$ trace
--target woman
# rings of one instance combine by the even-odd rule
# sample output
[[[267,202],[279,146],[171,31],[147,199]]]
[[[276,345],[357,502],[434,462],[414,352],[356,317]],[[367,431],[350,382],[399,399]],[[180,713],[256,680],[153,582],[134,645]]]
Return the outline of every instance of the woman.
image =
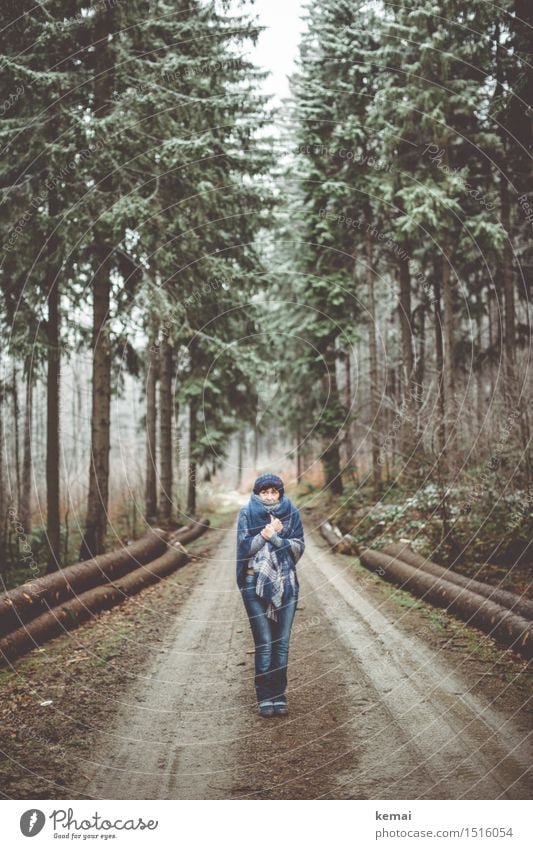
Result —
[[[295,565],[302,555],[305,547],[303,529],[298,510],[284,493],[284,482],[276,475],[267,473],[256,479],[248,505],[240,510],[237,535],[237,581],[249,619],[255,646],[255,688],[260,716],[288,715],[286,694],[288,654],[290,634],[298,599],[299,585]]]

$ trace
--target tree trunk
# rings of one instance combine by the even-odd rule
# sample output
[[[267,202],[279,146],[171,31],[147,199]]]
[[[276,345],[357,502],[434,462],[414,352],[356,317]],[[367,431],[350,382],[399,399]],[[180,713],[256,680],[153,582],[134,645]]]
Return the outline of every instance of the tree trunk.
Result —
[[[504,119],[501,154],[495,163],[499,168],[500,205],[501,221],[503,233],[502,270],[504,297],[504,367],[505,373],[504,398],[508,410],[519,412],[520,444],[520,458],[517,462],[524,470],[524,486],[531,492],[532,478],[531,441],[528,414],[528,392],[530,380],[528,369],[524,369],[524,384],[519,388],[515,353],[516,335],[515,295],[515,273],[513,265],[513,250],[511,241],[513,237],[512,221],[507,172],[507,158],[514,152],[509,149],[509,121],[512,127],[512,136],[526,150],[530,149],[533,133],[530,116],[531,108],[524,110],[523,104],[516,95],[509,100]],[[530,3],[516,0],[511,44],[518,55],[528,47],[531,39],[529,20],[533,17]],[[500,23],[498,17],[494,33],[495,53],[495,73],[496,83],[494,98],[502,98],[507,88],[512,90],[514,79],[507,80],[503,58],[505,48],[500,43]],[[526,102],[531,101],[531,88],[532,76],[530,66],[527,71],[522,68],[520,72],[521,88],[526,98]],[[528,161],[522,165],[527,175],[528,188],[531,187],[531,169]]]
[[[146,445],[146,471],[145,494],[145,506],[146,518],[148,522],[154,522],[157,516],[157,460],[156,456],[157,450],[157,419],[156,398],[158,359],[156,344],[156,333],[151,329],[148,341],[146,382],[146,430],[147,434]]]
[[[201,536],[210,526],[210,520],[206,517],[201,517],[197,519],[192,518],[187,525],[170,534],[168,541],[169,545],[177,544],[179,549],[179,545],[185,545]]]
[[[423,301],[415,310],[418,344],[414,378],[415,390],[415,402],[417,421],[419,420],[420,412],[423,400],[423,386],[425,374],[426,319],[426,306]]]
[[[344,377],[345,381],[344,402],[346,413],[346,417],[344,431],[344,436],[346,463],[350,473],[350,477],[353,478],[354,458],[354,451],[351,428],[351,424],[353,412],[352,383],[351,363],[350,346],[348,346],[344,356]]]
[[[491,284],[488,289],[488,325],[490,356],[489,366],[490,372],[490,389],[489,408],[495,399],[496,381],[496,368],[493,360],[498,360],[502,350],[501,325],[498,319],[498,310],[496,304],[496,296],[494,286]]]
[[[338,553],[350,552],[351,554],[352,545],[351,541],[343,536],[339,529],[328,521],[324,521],[319,526],[319,531],[323,537],[328,542],[331,551]]]
[[[297,484],[300,484],[302,479],[302,459],[301,436],[301,429],[300,420],[298,420],[296,426],[296,470]]]
[[[0,376],[0,552],[2,556],[0,563],[0,571],[3,571],[5,567],[5,558],[4,558],[6,543],[6,500],[5,485],[4,462],[4,454],[5,450],[4,443],[4,425],[5,397],[4,384]]]
[[[25,533],[30,533],[32,525],[31,518],[31,486],[32,464],[32,429],[33,407],[33,377],[31,357],[28,357],[26,363],[26,387],[23,445],[23,460],[22,475],[21,498],[19,512],[19,519],[24,529]]]
[[[110,609],[150,585],[157,582],[187,562],[189,558],[186,549],[180,544],[169,544],[167,550],[156,559],[149,562],[148,566],[142,566],[113,581],[89,590],[76,597],[56,606],[52,611],[43,613],[24,627],[10,633],[0,640],[0,665],[16,658],[53,637],[75,628],[102,610]],[[206,526],[200,526],[195,532],[195,538],[206,530]]]
[[[409,476],[408,472],[415,446],[416,436],[414,424],[415,420],[415,401],[412,387],[413,379],[413,353],[412,330],[411,297],[410,272],[409,260],[400,263],[399,270],[399,313],[402,347],[402,413],[401,445],[402,461],[404,472],[401,477]]]
[[[390,466],[387,470],[387,480],[389,480],[397,463],[398,455],[398,438],[397,429],[393,427],[395,415],[394,410],[397,405],[398,401],[397,381],[396,368],[393,366],[388,369],[388,377],[387,377],[389,388],[388,393],[391,400],[391,408],[388,417],[388,427],[387,432],[391,438],[391,462]]]
[[[48,302],[47,341],[47,441],[46,464],[47,498],[47,536],[49,548],[47,566],[47,574],[61,568],[60,539],[60,514],[59,509],[60,487],[59,467],[60,457],[59,443],[60,439],[60,330],[59,304],[60,298],[58,277],[59,269],[52,265],[47,274],[46,287]],[[55,253],[58,244],[50,245],[50,239],[56,240],[55,235],[49,238],[49,251]]]
[[[376,328],[376,320],[373,259],[372,240],[370,234],[367,229],[366,242],[366,273],[368,300],[368,323],[370,366],[370,385],[371,416],[372,422],[371,427],[372,463],[373,497],[375,501],[379,500],[381,488],[380,441],[380,418],[379,385]]]
[[[172,441],[173,463],[173,477],[174,495],[173,502],[175,506],[175,515],[181,514],[181,505],[179,481],[180,477],[180,453],[181,449],[180,420],[180,405],[178,399],[178,393],[174,392],[173,409]],[[178,365],[176,359],[173,359],[173,374],[176,375],[178,370]],[[216,457],[213,457],[213,474],[215,474],[216,468]],[[175,348],[173,350],[174,356],[176,353]]]
[[[238,432],[238,451],[237,470],[237,474],[236,489],[239,490],[242,480],[242,475],[244,462],[245,442],[245,435],[244,428],[241,427]]]
[[[101,225],[96,224],[93,229],[95,271],[93,275],[93,361],[92,384],[91,447],[88,502],[85,529],[80,549],[80,560],[87,559],[104,551],[107,522],[109,479],[111,374],[111,346],[109,322],[111,258],[113,247],[108,242],[108,234]],[[94,115],[98,121],[105,119],[112,109],[112,98],[115,60],[114,43],[110,37],[114,30],[115,10],[106,6],[98,9],[95,19]],[[99,182],[99,190],[108,195],[111,202],[114,178],[109,170]]]
[[[502,174],[500,182],[501,218],[504,231],[504,242],[502,254],[503,265],[502,269],[504,290],[504,349],[505,371],[505,391],[506,399],[510,409],[514,407],[516,400],[515,371],[515,304],[512,259],[509,200],[506,175]]]
[[[323,445],[322,460],[325,477],[325,487],[335,495],[340,495],[343,491],[343,484],[341,475],[340,454],[340,421],[342,421],[339,399],[339,394],[336,373],[336,354],[334,340],[326,346],[325,359],[325,373],[322,378],[324,399],[329,399],[329,404],[323,414],[325,421],[321,429],[321,434],[323,438]]]
[[[438,275],[435,273],[434,284],[434,315],[435,337],[435,352],[437,376],[437,420],[436,435],[437,439],[436,458],[436,477],[441,497],[438,508],[442,523],[442,531],[441,542],[447,540],[453,547],[455,542],[451,531],[448,508],[448,497],[445,485],[449,469],[449,457],[447,451],[446,402],[444,352],[442,320],[440,304],[440,285]]]
[[[484,597],[430,574],[424,572],[404,562],[383,553],[365,549],[359,558],[362,564],[388,581],[393,583],[434,605],[445,609],[456,615],[468,624],[472,625],[508,645],[527,659],[533,658],[533,623],[528,621]]]
[[[504,307],[504,351],[505,373],[505,388],[504,395],[508,411],[519,409],[520,446],[524,471],[524,487],[529,491],[532,484],[531,453],[531,444],[527,405],[529,393],[527,388],[530,383],[530,376],[525,369],[523,387],[518,387],[516,363],[516,319],[514,285],[513,256],[511,244],[512,233],[511,228],[511,217],[507,179],[506,175],[502,174],[500,180],[501,220],[504,231],[503,258]]]
[[[163,335],[160,351],[160,382],[159,397],[160,403],[159,407],[160,419],[160,481],[159,504],[159,517],[164,526],[171,522],[173,502],[172,495],[173,480],[172,419],[173,404],[172,399],[172,382],[173,352],[167,336]]]
[[[14,443],[15,465],[16,497],[17,511],[20,519],[21,487],[20,460],[19,416],[20,414],[18,396],[18,372],[15,364],[13,362],[12,377],[13,411],[13,431]]]
[[[98,251],[100,258],[99,266],[93,277],[93,342],[92,400],[91,435],[91,453],[89,471],[89,489],[85,530],[80,549],[79,560],[85,560],[104,552],[107,520],[109,481],[111,373],[111,350],[109,320],[110,292],[110,274],[108,250],[105,244],[100,243]]]
[[[529,620],[533,620],[533,601],[513,593],[467,577],[434,563],[415,552],[407,544],[391,544],[384,547],[383,552],[426,572],[489,599],[498,604]]]
[[[446,414],[444,375],[444,359],[442,325],[440,302],[440,284],[436,273],[434,279],[434,317],[435,339],[435,356],[437,376],[437,426],[436,430],[437,444],[437,475],[440,481],[447,475],[446,437]]]
[[[444,331],[443,335],[444,347],[444,382],[446,405],[447,436],[448,434],[447,453],[452,464],[455,458],[456,428],[455,382],[454,375],[455,368],[454,359],[455,342],[454,337],[453,292],[451,281],[450,269],[448,260],[449,252],[445,247],[441,258],[442,266],[442,294],[444,313]]]
[[[482,302],[482,294],[480,291],[479,302],[476,317],[477,328],[476,349],[476,399],[475,404],[478,429],[473,428],[473,439],[477,438],[478,434],[482,431],[485,414],[484,391],[484,378],[482,361],[483,351],[483,325]]]
[[[344,348],[338,335],[335,340],[336,362],[335,361],[337,383],[338,385],[340,380],[339,395],[344,406],[345,415],[341,421],[339,440],[342,446],[342,451],[341,453],[343,470],[352,478],[353,449],[352,444],[350,423],[352,412],[351,369],[350,358],[350,345]],[[354,263],[354,277],[355,275],[355,261]]]
[[[82,563],[77,563],[43,577],[36,578],[12,590],[0,597],[0,635],[4,635],[16,629],[23,623],[27,623],[64,600],[100,584],[112,581],[143,564],[147,564],[166,550],[167,543],[164,534],[159,528],[149,531],[140,539],[128,546]]]
[[[190,398],[189,411],[189,467],[188,480],[187,503],[187,511],[189,516],[194,516],[196,509],[196,482],[197,466],[195,458],[196,434],[196,417],[197,405],[196,396]]]

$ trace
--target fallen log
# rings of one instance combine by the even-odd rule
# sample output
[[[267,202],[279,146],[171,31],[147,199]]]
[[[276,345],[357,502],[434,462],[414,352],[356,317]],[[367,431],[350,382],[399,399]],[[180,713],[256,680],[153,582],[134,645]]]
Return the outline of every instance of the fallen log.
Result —
[[[381,552],[365,549],[361,554],[360,559],[364,566],[370,569],[389,581],[435,605],[450,611],[468,624],[473,625],[494,638],[500,640],[527,659],[533,658],[533,624],[509,610],[481,596],[448,581],[425,572],[403,561]]]
[[[450,569],[446,569],[415,552],[408,545],[392,544],[383,548],[384,552],[428,573],[441,578],[483,596],[500,605],[529,620],[533,620],[533,602],[516,594],[464,576]]]
[[[123,577],[82,593],[75,598],[69,600],[40,615],[25,626],[19,628],[0,640],[0,666],[4,666],[9,662],[40,646],[47,641],[65,632],[73,630],[98,613],[118,605],[147,586],[160,580],[187,562],[189,557],[182,545],[176,541],[163,555],[149,563],[138,568]]]
[[[176,531],[169,537],[168,541],[169,545],[176,541],[184,545],[194,540],[203,534],[203,533],[210,528],[210,520],[206,517],[198,519],[194,519],[186,526]]]
[[[94,587],[106,584],[153,560],[165,552],[168,546],[176,542],[184,543],[190,542],[200,536],[209,526],[209,519],[205,518],[197,519],[193,518],[188,525],[184,526],[173,533],[170,538],[166,532],[158,528],[151,529],[141,538],[128,546],[70,566],[17,587],[0,597],[0,637],[10,633],[64,601]]]
[[[159,528],[151,529],[141,538],[128,546],[67,567],[54,573],[37,578],[11,590],[0,596],[0,636],[7,634],[63,601],[86,590],[121,576],[134,569],[153,560],[163,553],[167,547],[166,533]]]

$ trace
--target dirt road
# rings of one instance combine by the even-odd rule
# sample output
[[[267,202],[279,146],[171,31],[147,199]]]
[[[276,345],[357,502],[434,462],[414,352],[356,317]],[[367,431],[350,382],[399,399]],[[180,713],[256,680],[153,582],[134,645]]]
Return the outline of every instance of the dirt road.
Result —
[[[289,717],[264,720],[256,715],[253,680],[253,644],[246,614],[234,580],[235,526],[227,532],[216,559],[199,564],[196,585],[177,615],[147,674],[138,677],[132,689],[117,696],[124,703],[114,725],[102,739],[83,795],[104,799],[225,799],[229,798],[326,799],[510,799],[531,798],[527,770],[532,761],[523,717],[502,714],[471,692],[467,673],[462,673],[459,655],[454,669],[444,654],[408,631],[392,607],[380,608],[368,593],[361,578],[339,556],[331,556],[322,540],[306,532],[306,551],[298,567],[301,590],[293,631],[289,669]]]

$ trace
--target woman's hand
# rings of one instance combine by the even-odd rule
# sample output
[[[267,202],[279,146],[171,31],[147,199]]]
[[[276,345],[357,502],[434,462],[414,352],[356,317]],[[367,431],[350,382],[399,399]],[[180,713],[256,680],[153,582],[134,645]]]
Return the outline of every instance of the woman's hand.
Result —
[[[272,536],[275,531],[275,530],[272,523],[270,523],[264,527],[260,532],[264,539],[269,540]]]
[[[278,532],[282,530],[283,526],[282,522],[278,519],[274,518],[272,522],[267,525],[263,529],[260,533],[266,540],[270,540],[274,532]]]

